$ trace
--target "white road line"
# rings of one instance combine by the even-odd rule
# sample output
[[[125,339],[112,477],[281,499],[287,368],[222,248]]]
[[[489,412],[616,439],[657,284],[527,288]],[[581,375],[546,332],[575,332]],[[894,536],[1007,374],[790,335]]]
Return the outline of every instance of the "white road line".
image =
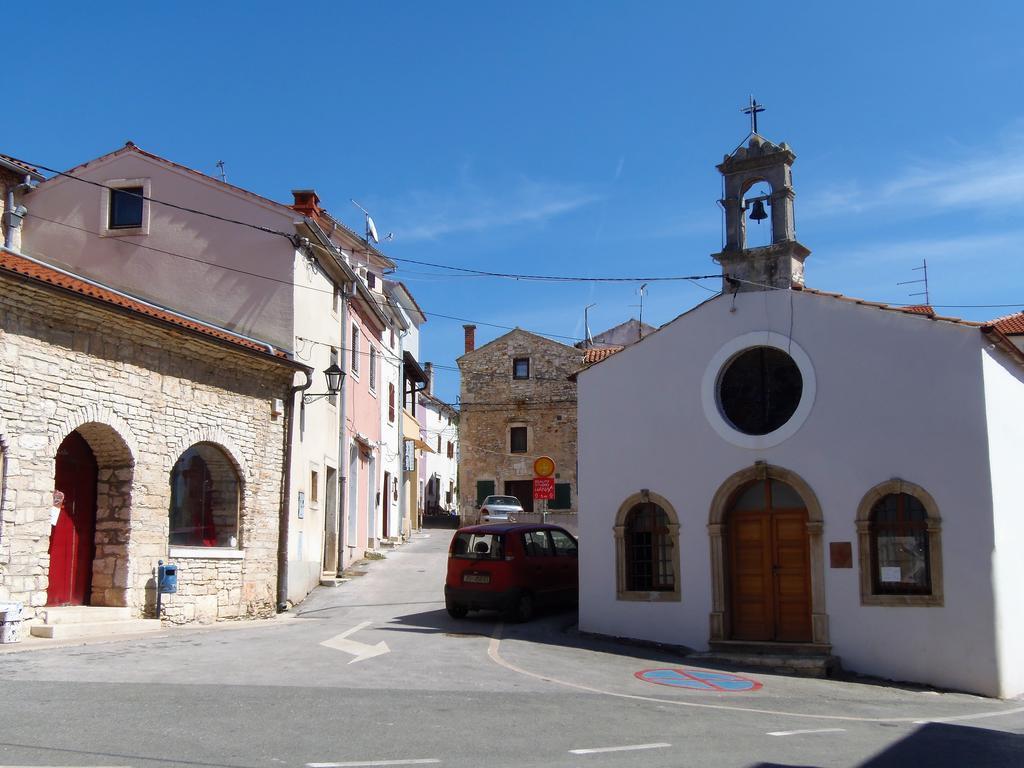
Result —
[[[307,763],[306,768],[360,768],[376,766],[396,766],[415,765],[438,764],[442,761],[438,759],[406,759],[404,760],[357,761],[353,762],[337,762]]]
[[[665,743],[653,743],[649,744],[632,745],[612,747],[577,749],[569,750],[570,753],[578,755],[628,751],[654,749],[671,747],[671,744]]]
[[[782,731],[768,732],[767,735],[774,736],[786,736],[810,734],[830,733],[839,732],[846,732],[846,729],[838,728],[832,728],[828,729],[812,729],[802,730]]]
[[[638,701],[690,708],[740,712],[758,715],[768,715],[816,720],[851,722],[896,723],[951,722],[968,719],[984,719],[1005,716],[1024,712],[1024,706],[1016,707],[999,711],[976,713],[968,715],[930,718],[924,719],[920,717],[872,717],[837,715],[827,715],[695,702],[622,693],[576,683],[529,671],[506,661],[500,654],[501,633],[503,625],[500,621],[496,626],[489,643],[488,656],[497,664],[515,673],[574,689],[591,693]]]

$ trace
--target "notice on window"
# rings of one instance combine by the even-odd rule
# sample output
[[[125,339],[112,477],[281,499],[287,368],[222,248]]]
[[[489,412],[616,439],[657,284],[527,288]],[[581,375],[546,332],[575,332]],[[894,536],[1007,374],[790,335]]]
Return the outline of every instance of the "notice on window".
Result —
[[[896,583],[901,582],[902,578],[901,568],[898,566],[893,567],[881,567],[881,581],[886,582],[894,582]]]

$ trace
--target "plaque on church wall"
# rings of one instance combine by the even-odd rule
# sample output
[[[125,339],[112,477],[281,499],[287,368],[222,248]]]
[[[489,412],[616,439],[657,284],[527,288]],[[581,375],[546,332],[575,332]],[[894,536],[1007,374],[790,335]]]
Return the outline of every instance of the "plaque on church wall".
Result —
[[[852,553],[852,542],[829,542],[830,568],[853,568]]]

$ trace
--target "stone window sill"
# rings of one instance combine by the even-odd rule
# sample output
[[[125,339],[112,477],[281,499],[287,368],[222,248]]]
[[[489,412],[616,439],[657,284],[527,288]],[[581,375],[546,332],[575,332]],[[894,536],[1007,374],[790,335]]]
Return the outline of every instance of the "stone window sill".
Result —
[[[909,594],[905,595],[887,594],[880,595],[868,594],[862,595],[861,604],[865,606],[898,607],[943,607],[944,602],[942,594]]]
[[[174,558],[197,559],[244,559],[245,555],[244,550],[231,548],[219,547],[192,547],[172,546],[169,550],[169,557]]]
[[[618,591],[617,600],[624,601],[649,602],[681,602],[681,596],[679,592],[673,591]]]

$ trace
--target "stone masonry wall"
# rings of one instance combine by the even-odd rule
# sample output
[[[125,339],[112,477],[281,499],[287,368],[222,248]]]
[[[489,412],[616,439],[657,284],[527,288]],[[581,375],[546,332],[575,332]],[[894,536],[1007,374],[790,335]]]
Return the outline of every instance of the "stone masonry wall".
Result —
[[[153,615],[155,567],[160,559],[178,564],[179,592],[163,598],[166,619],[176,622],[270,615],[275,611],[278,531],[283,459],[283,418],[272,414],[272,399],[286,397],[294,375],[292,369],[168,327],[99,306],[78,297],[0,274],[0,443],[6,463],[0,519],[0,600],[24,601],[30,618],[47,600],[51,503],[57,447],[75,429],[87,440],[98,462],[96,542],[91,599],[93,605],[130,606],[135,616]],[[168,546],[171,470],[183,452],[197,442],[212,442],[231,460],[239,477],[241,502],[238,551],[216,553],[175,552]]]
[[[571,487],[571,514],[577,513],[576,457],[577,437],[576,383],[568,377],[582,367],[582,351],[521,330],[515,330],[459,358],[461,389],[459,486],[460,513],[466,521],[477,519],[476,498],[477,480],[494,480],[496,493],[503,493],[505,481],[533,479],[533,460],[542,455],[550,456],[556,463],[556,483],[569,483]],[[509,435],[511,426],[525,426],[527,430],[527,453],[512,453]],[[523,380],[512,379],[513,358],[530,357],[530,378]]]

